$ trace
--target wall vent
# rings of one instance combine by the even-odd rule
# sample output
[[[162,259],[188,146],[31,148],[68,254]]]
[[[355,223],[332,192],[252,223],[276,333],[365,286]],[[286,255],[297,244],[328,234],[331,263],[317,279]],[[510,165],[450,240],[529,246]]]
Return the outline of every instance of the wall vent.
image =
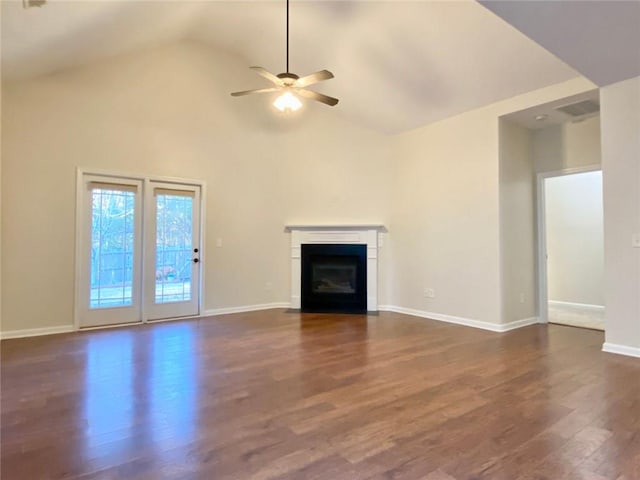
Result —
[[[585,115],[597,113],[600,109],[599,104],[592,100],[585,100],[576,103],[555,108],[555,110],[566,114],[572,117],[580,117]]]

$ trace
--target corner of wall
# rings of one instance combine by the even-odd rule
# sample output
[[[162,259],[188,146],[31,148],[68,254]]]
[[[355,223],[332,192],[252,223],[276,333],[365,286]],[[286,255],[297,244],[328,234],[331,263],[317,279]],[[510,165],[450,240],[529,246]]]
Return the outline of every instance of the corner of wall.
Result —
[[[499,184],[500,196],[500,264],[501,286],[501,320],[504,325],[524,319],[536,317],[536,269],[535,265],[536,253],[535,198],[533,164],[531,154],[531,133],[528,129],[501,119],[499,132],[500,140],[499,162],[500,166]]]
[[[603,188],[604,209],[605,291],[606,348],[611,352],[613,347],[619,353],[626,351],[638,351],[640,347],[640,248],[634,248],[632,240],[634,235],[640,235],[640,134],[640,76],[601,88],[601,111]]]

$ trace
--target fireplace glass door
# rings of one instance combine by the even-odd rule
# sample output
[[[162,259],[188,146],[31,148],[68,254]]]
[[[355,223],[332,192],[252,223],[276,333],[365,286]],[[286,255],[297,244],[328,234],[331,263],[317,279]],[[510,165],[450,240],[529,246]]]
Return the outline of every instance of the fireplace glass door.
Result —
[[[327,257],[312,264],[312,292],[318,294],[338,294],[351,295],[356,293],[356,286],[357,258],[350,256],[327,256]]]
[[[366,245],[354,244],[302,244],[302,292],[301,307],[303,311],[350,312],[366,312]]]

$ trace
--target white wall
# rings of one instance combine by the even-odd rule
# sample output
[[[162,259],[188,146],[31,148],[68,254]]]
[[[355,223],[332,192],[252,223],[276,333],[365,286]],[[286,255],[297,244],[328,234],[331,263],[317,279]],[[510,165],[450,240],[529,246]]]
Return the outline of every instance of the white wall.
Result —
[[[549,301],[556,301],[604,306],[604,287],[603,283],[604,267],[603,232],[602,183],[602,172],[595,171],[549,178],[545,182],[545,202],[548,295]]]
[[[3,85],[2,204],[2,331],[70,325],[72,321],[74,277],[74,220],[76,167],[201,179],[207,182],[205,309],[289,301],[289,234],[283,230],[286,223],[360,222],[389,224],[390,169],[387,137],[348,124],[323,105],[309,105],[295,118],[276,117],[266,96],[231,98],[229,92],[261,83],[243,64],[194,43],[186,42],[29,81]],[[215,238],[223,238],[223,248],[215,248]],[[247,78],[239,78],[234,72],[248,70]],[[265,288],[267,281],[274,285],[270,291]],[[379,295],[385,302],[383,286]]]
[[[602,153],[604,209],[604,226],[606,329],[606,349],[621,350],[640,356],[640,248],[632,248],[632,237],[634,233],[640,234],[640,76],[601,89]]]
[[[500,166],[499,171],[500,193],[500,232],[501,264],[502,320],[505,323],[536,317],[536,264],[535,195],[535,181],[531,154],[532,144],[532,134],[530,130],[501,119],[500,124]]]

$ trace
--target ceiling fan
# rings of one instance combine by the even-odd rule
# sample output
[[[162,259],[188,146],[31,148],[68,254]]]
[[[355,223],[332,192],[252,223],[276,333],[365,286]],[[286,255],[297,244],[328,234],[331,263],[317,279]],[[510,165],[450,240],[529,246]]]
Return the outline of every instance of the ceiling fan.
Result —
[[[286,72],[278,74],[274,74],[261,67],[255,66],[249,67],[254,71],[274,84],[275,86],[267,88],[256,89],[231,93],[232,96],[241,96],[258,93],[283,92],[274,102],[274,106],[282,112],[298,110],[302,105],[296,95],[315,100],[330,106],[334,106],[338,103],[338,99],[313,91],[305,89],[306,87],[335,77],[329,70],[322,70],[306,76],[301,77],[289,71],[289,0],[286,0]]]

